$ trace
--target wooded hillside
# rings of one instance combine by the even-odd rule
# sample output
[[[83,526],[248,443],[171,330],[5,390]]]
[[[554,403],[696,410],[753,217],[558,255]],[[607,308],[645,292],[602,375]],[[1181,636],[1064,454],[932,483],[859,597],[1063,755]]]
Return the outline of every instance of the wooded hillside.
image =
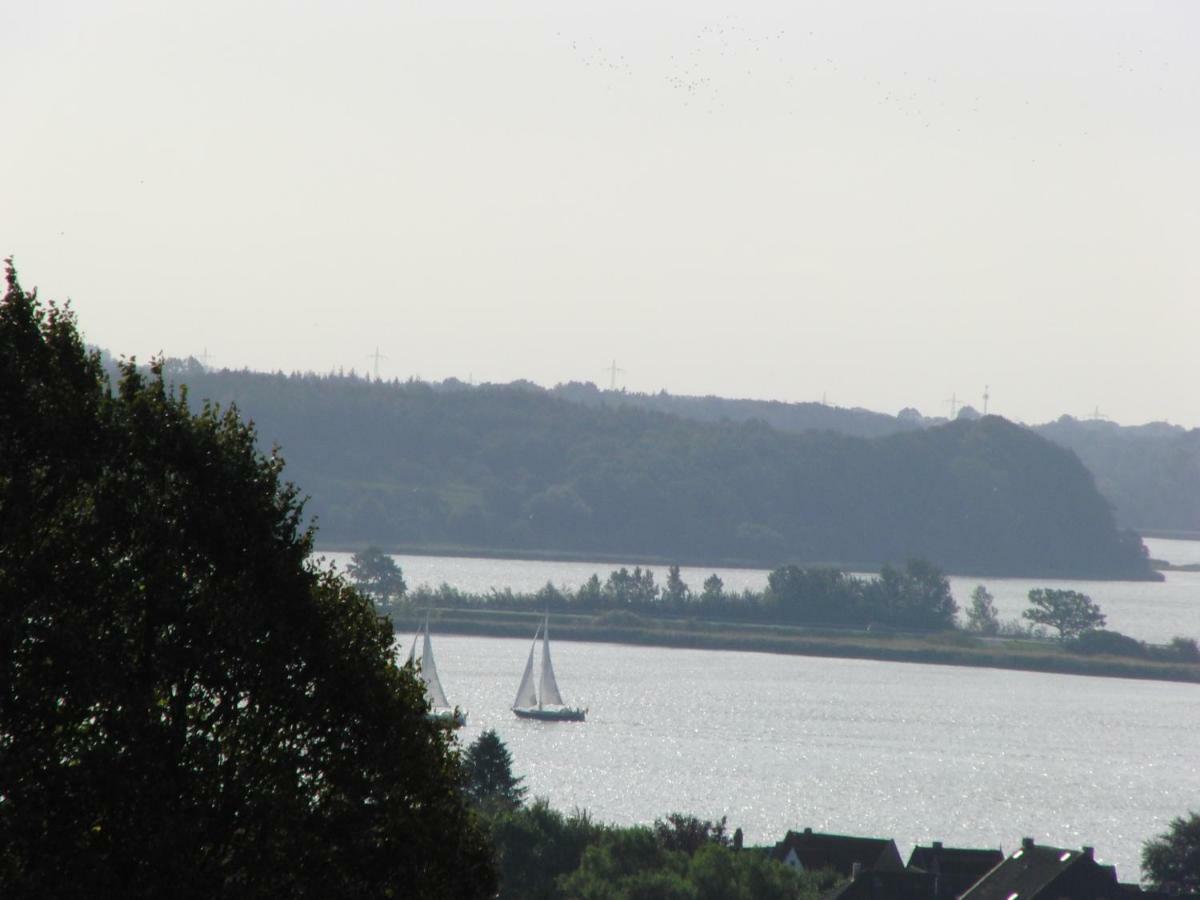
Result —
[[[784,433],[758,421],[706,423],[630,407],[587,406],[561,399],[533,385],[489,386],[381,383],[355,377],[207,372],[194,365],[176,370],[175,379],[188,384],[193,401],[235,402],[257,425],[261,442],[281,445],[290,476],[311,499],[307,510],[319,517],[321,540],[327,544],[432,547],[618,556],[712,563],[832,562],[868,565],[920,556],[957,572],[1085,577],[1150,577],[1141,542],[1116,530],[1111,512],[1075,455],[997,416],[868,439],[822,432]]]

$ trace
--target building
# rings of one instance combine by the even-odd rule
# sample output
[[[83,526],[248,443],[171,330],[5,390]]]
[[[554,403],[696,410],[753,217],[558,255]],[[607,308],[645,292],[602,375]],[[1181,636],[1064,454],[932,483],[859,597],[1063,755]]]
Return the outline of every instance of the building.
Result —
[[[788,831],[783,840],[777,843],[770,853],[770,857],[800,871],[815,871],[830,869],[845,877],[851,877],[857,865],[859,871],[903,873],[904,866],[894,841],[890,839],[864,838],[848,836],[814,833],[810,827],[801,832]]]
[[[1121,900],[1130,898],[1130,887],[1119,884],[1114,866],[1097,864],[1092,847],[1085,847],[1080,851],[1036,845],[1032,838],[1024,838],[1021,847],[962,894],[962,900]]]
[[[909,872],[928,874],[932,879],[930,898],[934,900],[953,900],[979,881],[1006,858],[1000,849],[979,849],[947,848],[940,842],[935,841],[928,847],[917,846],[913,849],[906,867]]]

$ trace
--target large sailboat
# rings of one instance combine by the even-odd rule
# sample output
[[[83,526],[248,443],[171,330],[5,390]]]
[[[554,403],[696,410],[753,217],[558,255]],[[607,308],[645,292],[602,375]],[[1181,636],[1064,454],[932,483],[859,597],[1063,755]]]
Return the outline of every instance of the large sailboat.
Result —
[[[551,661],[547,617],[536,631],[518,691],[512,707],[513,712],[519,717],[544,721],[584,721],[587,712],[585,708],[568,707],[564,703],[557,684]],[[534,654],[540,637],[542,644],[542,661],[539,683],[535,688],[534,675]]]
[[[407,662],[415,665],[424,684],[427,697],[431,708],[427,715],[433,721],[451,728],[458,728],[466,724],[466,714],[457,707],[451,707],[447,699],[438,675],[433,655],[428,620],[428,616],[424,626],[414,637]],[[416,656],[417,640],[423,638],[420,656]]]

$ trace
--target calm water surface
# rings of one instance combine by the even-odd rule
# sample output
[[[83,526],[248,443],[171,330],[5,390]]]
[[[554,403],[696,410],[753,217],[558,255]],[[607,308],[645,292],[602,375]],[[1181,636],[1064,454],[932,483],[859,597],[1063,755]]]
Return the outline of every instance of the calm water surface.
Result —
[[[1090,846],[1126,880],[1138,880],[1141,843],[1163,830],[1172,818],[1200,806],[1200,686],[880,662],[555,642],[555,668],[567,702],[590,707],[586,724],[548,724],[517,720],[509,710],[528,651],[528,641],[435,635],[435,653],[447,695],[470,713],[460,738],[467,743],[487,727],[498,730],[533,795],[546,796],[557,809],[586,808],[599,820],[620,823],[649,822],[674,810],[730,819],[754,843],[774,842],[790,827],[895,838],[905,858],[913,845],[939,839],[951,845],[1014,848],[1025,835],[1064,847]]]
[[[1166,572],[1164,582],[1125,582],[1074,580],[983,578],[951,576],[950,581],[955,598],[964,610],[969,604],[972,589],[983,583],[993,595],[1001,620],[1019,619],[1022,611],[1028,607],[1027,592],[1036,587],[1078,589],[1092,598],[1107,616],[1106,627],[1149,642],[1164,643],[1178,635],[1200,639],[1200,572]],[[515,592],[534,592],[549,583],[561,588],[578,588],[595,572],[603,581],[620,563],[559,562],[427,556],[395,556],[410,586],[447,584],[464,591],[478,593],[511,588]],[[682,578],[698,593],[705,579],[715,572],[721,577],[727,591],[762,590],[767,586],[768,569],[681,568]],[[1156,539],[1145,539],[1152,556],[1178,564],[1200,561],[1200,542]],[[352,554],[326,553],[343,571]],[[667,567],[652,567],[658,585],[666,582]]]
[[[905,856],[914,844],[938,840],[957,845],[1013,849],[1023,836],[1067,847],[1090,845],[1127,880],[1138,880],[1141,843],[1164,830],[1171,819],[1200,807],[1200,686],[954,667],[564,642],[554,644],[557,675],[568,702],[591,708],[586,724],[548,724],[517,720],[509,710],[529,647],[528,641],[435,635],[436,658],[449,699],[470,713],[461,739],[471,741],[485,728],[497,728],[533,795],[548,797],[556,809],[586,808],[603,822],[648,822],[675,810],[728,819],[754,843],[774,842],[790,827],[895,838]],[[1031,587],[1068,587],[1088,593],[1108,615],[1108,627],[1148,641],[1165,641],[1176,635],[1200,637],[1200,573],[1169,573],[1161,583],[950,578],[956,599],[964,607],[975,584],[986,584],[1003,619],[1018,619]],[[397,556],[410,585],[446,583],[469,592],[537,590],[546,583],[575,589],[596,572],[603,578],[620,564]],[[1147,540],[1153,556],[1177,563],[1200,561],[1198,542]],[[728,590],[762,590],[767,570],[716,569]],[[688,568],[682,576],[697,591],[712,568]],[[343,568],[350,554],[325,554]],[[666,580],[666,567],[653,567],[659,584]]]

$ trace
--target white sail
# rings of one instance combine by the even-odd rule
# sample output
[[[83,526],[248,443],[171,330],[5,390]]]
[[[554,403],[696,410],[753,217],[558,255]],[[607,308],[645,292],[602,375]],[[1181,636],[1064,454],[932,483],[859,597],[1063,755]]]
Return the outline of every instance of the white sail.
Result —
[[[438,676],[432,652],[431,641],[427,623],[426,625],[422,649],[420,670],[431,705],[433,709],[450,707]]]
[[[539,705],[562,706],[563,702],[556,680],[551,662],[550,647],[548,637],[548,619],[543,629],[543,651],[542,668],[539,693],[540,697]]]
[[[421,632],[419,630],[414,636],[406,662],[406,664],[413,664],[415,661],[415,654],[417,642]]]
[[[513,703],[513,708],[528,708],[537,705],[537,700],[534,687],[533,672],[534,651],[536,647],[538,638],[541,632],[541,626],[539,626],[534,638],[516,697]]]

